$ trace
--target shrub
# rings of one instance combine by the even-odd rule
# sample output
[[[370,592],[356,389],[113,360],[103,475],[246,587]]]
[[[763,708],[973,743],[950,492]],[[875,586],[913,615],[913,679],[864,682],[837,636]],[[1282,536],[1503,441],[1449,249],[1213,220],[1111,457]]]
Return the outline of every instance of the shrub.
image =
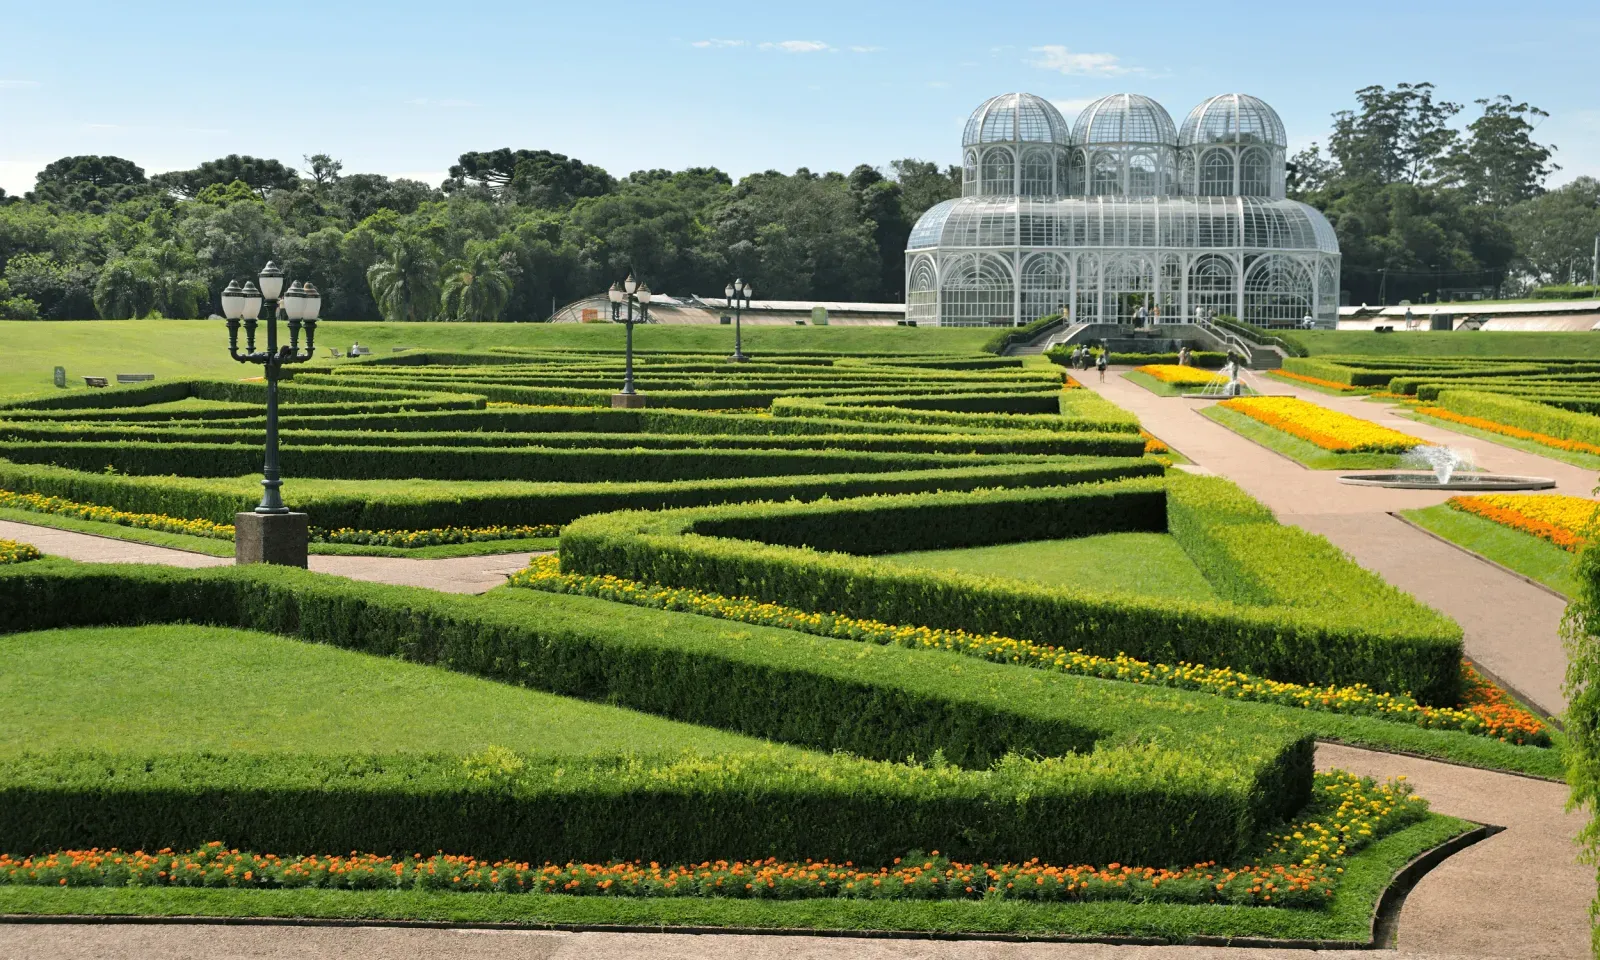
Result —
[[[1204,662],[1297,683],[1368,684],[1381,691],[1411,694],[1426,705],[1454,704],[1460,695],[1460,628],[1358,568],[1322,538],[1289,532],[1269,522],[1241,522],[1261,509],[1240,492],[1212,512],[1193,501],[1216,488],[1176,485],[1188,515],[1174,522],[1174,533],[1232,604],[1086,594],[1067,588],[892,566],[861,557],[799,549],[795,541],[864,554],[1047,537],[1052,529],[1093,533],[1092,518],[1106,517],[1106,530],[1161,529],[1149,512],[1150,481],[1136,480],[1079,489],[912,496],[840,503],[755,505],[586,517],[562,531],[562,570],[614,576],[761,600],[812,611],[1018,637],[1100,656],[1126,655],[1165,662]],[[770,532],[780,544],[720,538]],[[1255,539],[1263,541],[1262,561],[1249,558]],[[928,530],[945,525],[953,531],[948,537]]]
[[[1233,857],[1261,829],[1305,804],[1311,779],[1311,741],[1267,715],[1173,691],[1115,687],[936,652],[873,647],[532,591],[477,598],[329,579],[297,570],[228,567],[199,570],[47,563],[0,569],[0,630],[184,621],[259,629],[415,661],[825,750],[847,750],[878,760],[941,756],[966,770],[920,774],[842,759],[787,760],[791,774],[757,764],[682,760],[679,776],[623,777],[574,769],[574,794],[551,774],[513,787],[444,774],[429,758],[83,758],[81,764],[28,756],[0,764],[0,849],[48,848],[70,843],[133,846],[185,844],[204,836],[280,850],[465,848],[510,856],[603,858],[647,855],[616,840],[654,842],[654,855],[689,859],[740,854],[729,846],[839,857],[900,852],[936,819],[952,851],[972,855],[1169,864]],[[1031,766],[1003,760],[1007,753],[1077,754]]]
[[[1481,418],[1561,439],[1600,445],[1600,421],[1593,414],[1577,412],[1503,394],[1466,390],[1447,389],[1438,393],[1435,403],[1446,410],[1459,414]]]
[[[1066,318],[1060,312],[1047,315],[1024,325],[1008,329],[996,334],[979,347],[984,353],[1001,354],[1011,345],[1030,341],[1047,331],[1066,322]]]

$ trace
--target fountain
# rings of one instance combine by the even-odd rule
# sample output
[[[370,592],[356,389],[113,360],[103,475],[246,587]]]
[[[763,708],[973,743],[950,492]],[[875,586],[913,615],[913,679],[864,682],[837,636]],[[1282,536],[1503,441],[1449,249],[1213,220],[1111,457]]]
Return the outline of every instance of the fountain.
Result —
[[[1339,477],[1340,482],[1345,484],[1406,489],[1427,489],[1493,491],[1547,489],[1556,486],[1555,480],[1545,478],[1493,474],[1476,472],[1472,451],[1422,443],[1403,455],[1402,464],[1426,469],[1409,472],[1354,474]]]
[[[1260,390],[1245,383],[1243,379],[1244,369],[1232,355],[1219,372],[1226,379],[1214,381],[1205,385],[1200,392],[1183,394],[1184,399],[1203,399],[1212,400],[1244,396],[1248,394],[1261,394]]]

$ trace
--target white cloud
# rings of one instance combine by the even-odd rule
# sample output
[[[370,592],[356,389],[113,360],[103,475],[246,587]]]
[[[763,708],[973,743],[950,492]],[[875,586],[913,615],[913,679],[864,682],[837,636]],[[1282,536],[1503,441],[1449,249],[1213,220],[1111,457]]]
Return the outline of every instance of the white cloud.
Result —
[[[1039,57],[1025,61],[1028,65],[1069,75],[1100,76],[1120,76],[1137,70],[1122,65],[1118,56],[1108,53],[1076,53],[1061,45],[1046,45],[1029,48]]]
[[[408,105],[421,107],[440,108],[467,108],[479,106],[476,102],[463,99],[437,98],[415,98],[405,101]]]
[[[742,47],[747,45],[747,41],[735,39],[726,39],[712,38],[692,42],[692,46],[699,48],[719,48]]]
[[[849,48],[852,52],[860,54],[867,54],[881,51],[883,48],[879,46],[856,45]]]
[[[408,172],[392,172],[384,174],[394,180],[403,179],[418,181],[436,187],[448,178],[448,171],[410,171]]]
[[[832,49],[826,42],[807,40],[786,40],[777,42],[765,42],[759,45],[761,50],[777,50],[787,53],[808,53],[828,51]]]
[[[27,80],[0,80],[0,89],[19,89],[36,87],[40,85],[37,81]]]

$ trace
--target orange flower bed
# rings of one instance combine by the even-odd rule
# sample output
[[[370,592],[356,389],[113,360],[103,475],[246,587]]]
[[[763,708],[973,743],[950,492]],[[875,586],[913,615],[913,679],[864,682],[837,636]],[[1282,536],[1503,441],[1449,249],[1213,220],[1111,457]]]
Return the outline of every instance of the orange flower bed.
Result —
[[[1294,397],[1247,397],[1221,401],[1220,407],[1239,413],[1326,450],[1337,453],[1376,452],[1402,453],[1422,444],[1420,439],[1357,417]]]
[[[1561,495],[1495,495],[1454,496],[1446,502],[1450,507],[1538,537],[1575,553],[1589,542],[1588,533],[1599,505],[1595,500]]]
[[[1416,412],[1439,419],[1463,424],[1474,428],[1535,442],[1560,449],[1591,454],[1600,455],[1600,446],[1556,437],[1476,417],[1456,413],[1440,407],[1418,407]]]
[[[1065,376],[1063,390],[1078,389],[1083,389],[1083,385],[1070,375]]]
[[[1141,429],[1140,434],[1145,440],[1145,453],[1156,455],[1171,453],[1171,449],[1168,445],[1145,430]]]
[[[1463,689],[1462,708],[1478,717],[1485,725],[1487,735],[1512,743],[1548,742],[1548,734],[1541,720],[1515,703],[1506,691],[1486,678],[1469,663],[1463,662]]]
[[[1279,369],[1268,371],[1269,376],[1279,377],[1345,393],[1363,392],[1359,389],[1343,383],[1291,372]]]

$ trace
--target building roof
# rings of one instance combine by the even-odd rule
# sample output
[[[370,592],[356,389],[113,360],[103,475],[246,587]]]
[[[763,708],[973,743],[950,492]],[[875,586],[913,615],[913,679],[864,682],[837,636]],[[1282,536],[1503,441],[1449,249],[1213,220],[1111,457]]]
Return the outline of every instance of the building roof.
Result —
[[[1179,146],[1216,143],[1221,144],[1264,144],[1281,148],[1287,148],[1286,132],[1281,119],[1272,107],[1258,98],[1249,95],[1233,93],[1211,97],[1195,107],[1185,121],[1178,137]]]
[[[1047,100],[1029,93],[1007,93],[990,98],[978,106],[969,117],[963,132],[963,147],[991,143],[1016,142],[1039,142],[1068,146],[1073,142],[1070,127],[1057,108]]]

